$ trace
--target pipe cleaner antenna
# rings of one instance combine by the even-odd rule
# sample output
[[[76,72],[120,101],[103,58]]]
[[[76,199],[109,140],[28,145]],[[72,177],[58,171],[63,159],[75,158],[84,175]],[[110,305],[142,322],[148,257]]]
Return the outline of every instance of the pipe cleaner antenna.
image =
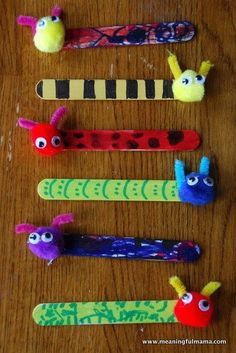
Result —
[[[60,6],[59,5],[55,5],[52,9],[51,14],[52,16],[56,16],[61,17],[62,14],[62,10]]]
[[[25,16],[21,15],[17,17],[17,24],[21,25],[22,26],[27,26],[31,27],[32,33],[34,36],[36,32],[36,26],[38,19],[34,17],[30,16]]]
[[[178,276],[172,276],[171,278],[170,276],[169,282],[171,286],[175,289],[180,299],[187,291],[185,286],[181,280]]]
[[[31,120],[26,119],[22,117],[18,119],[18,125],[23,128],[30,130],[31,130],[37,125],[39,124]]]
[[[35,225],[31,224],[18,224],[20,225],[16,225],[15,230],[16,234],[26,233],[30,233],[35,231],[38,228]]]
[[[52,222],[52,226],[60,227],[61,225],[74,222],[74,215],[71,213],[67,213],[69,214],[62,214],[55,217]]]
[[[53,125],[56,129],[57,127],[57,126],[65,113],[67,112],[67,108],[63,106],[61,107],[59,107],[54,113],[51,118],[50,124]]]
[[[199,73],[199,74],[205,76],[203,77],[207,77],[208,74],[211,68],[214,67],[214,64],[211,63],[210,60],[206,60],[208,61],[203,61],[200,66]]]
[[[209,176],[210,166],[210,161],[208,157],[204,156],[201,159],[199,167],[199,173],[205,175]]]
[[[221,287],[221,283],[217,281],[212,281],[210,282],[204,286],[204,287],[201,292],[201,294],[209,297],[218,289]]]
[[[177,56],[169,51],[168,52],[169,54],[168,59],[168,63],[170,67],[170,69],[175,79],[177,79],[181,76],[182,72],[182,71],[179,65],[178,61]]]
[[[184,162],[180,160],[176,160],[175,163],[175,173],[177,185],[178,189],[182,188],[181,187],[185,182],[185,166]]]

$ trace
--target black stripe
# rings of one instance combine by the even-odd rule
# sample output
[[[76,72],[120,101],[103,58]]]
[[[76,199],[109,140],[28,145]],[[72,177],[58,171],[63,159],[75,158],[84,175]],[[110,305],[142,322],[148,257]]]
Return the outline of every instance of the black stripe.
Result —
[[[56,98],[59,99],[68,99],[69,97],[69,80],[56,80],[55,82],[56,94]]]
[[[127,99],[137,99],[138,93],[138,85],[137,80],[127,80],[126,83],[127,84],[126,89],[126,95]]]
[[[171,80],[163,80],[163,93],[162,98],[174,98],[172,88],[173,81]]]
[[[107,80],[105,81],[106,93],[106,98],[109,99],[109,98],[112,99],[116,99],[116,80]]]
[[[36,88],[36,92],[39,97],[43,97],[43,81],[41,81],[43,80],[39,81]]]
[[[84,99],[88,98],[89,99],[93,99],[97,98],[95,96],[95,90],[94,88],[95,84],[94,80],[85,80],[84,83]]]
[[[149,99],[154,99],[155,97],[155,84],[154,80],[145,80],[146,92],[146,98]]]

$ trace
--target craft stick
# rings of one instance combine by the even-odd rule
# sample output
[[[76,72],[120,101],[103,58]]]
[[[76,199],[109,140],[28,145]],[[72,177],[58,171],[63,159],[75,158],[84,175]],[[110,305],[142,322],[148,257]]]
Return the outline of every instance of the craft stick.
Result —
[[[59,122],[66,111],[66,107],[61,107],[56,110],[52,116],[50,123],[39,123],[23,118],[18,118],[18,123],[20,127],[30,130],[32,144],[37,153],[44,155],[51,156],[63,151],[71,150],[76,151],[171,151],[194,150],[200,145],[200,137],[195,131],[191,130],[62,130],[58,128]]]
[[[221,286],[221,282],[209,282],[200,293],[196,292],[188,292],[179,277],[175,276],[170,278],[170,283],[176,290],[178,294],[182,293],[178,300],[154,300],[118,301],[86,302],[56,303],[46,303],[37,305],[33,311],[33,319],[38,325],[45,326],[60,326],[83,325],[91,325],[95,324],[99,325],[110,324],[135,324],[140,323],[144,324],[153,323],[179,323],[193,327],[207,327],[211,321],[214,309],[212,299],[209,297]]]
[[[172,180],[171,181],[165,180],[132,180],[128,179],[124,180],[118,179],[119,180],[107,179],[45,179],[40,182],[38,186],[38,192],[41,197],[46,200],[78,200],[83,201],[87,200],[112,201],[171,201],[175,202],[180,201],[177,189],[176,181]]]
[[[66,234],[64,237],[64,250],[62,254],[64,256],[83,256],[126,259],[167,261],[176,262],[191,262],[195,261],[199,258],[201,251],[199,245],[191,241],[152,239],[145,239],[134,237],[120,237],[105,235],[86,235]]]
[[[192,39],[195,34],[195,27],[191,22],[187,21],[164,22],[148,24],[140,24],[102,27],[93,27],[74,29],[66,29],[61,17],[62,9],[57,6],[52,9],[51,16],[44,17],[39,19],[29,16],[17,16],[17,22],[19,25],[32,27],[33,40],[36,48],[42,52],[51,53],[58,52],[62,49],[77,49],[103,47],[111,47],[137,45],[144,45],[170,43],[186,42]]]
[[[200,162],[199,171],[190,173],[185,176],[185,166],[183,162],[179,160],[175,160],[175,170],[176,180],[156,180],[106,179],[61,179],[57,178],[49,179],[45,179],[40,182],[38,186],[38,193],[43,199],[50,200],[80,200],[119,201],[160,201],[165,202],[169,201],[176,202],[185,202],[199,206],[205,205],[213,201],[215,196],[215,191],[214,180],[209,176],[210,168],[210,160],[204,156]]]
[[[36,92],[39,98],[46,100],[173,100],[174,98],[172,88],[173,80],[150,80],[134,79],[130,80],[120,79],[92,79],[88,80],[80,79],[43,79],[38,82],[36,86]]]
[[[39,304],[35,308],[33,312],[33,319],[38,325],[45,326],[57,326],[80,325],[107,324],[111,324],[160,323],[177,323],[173,311],[174,307],[178,301],[175,300],[148,300],[144,301],[117,301],[109,302],[105,301],[101,302],[52,303]]]
[[[203,99],[205,92],[204,84],[207,76],[213,64],[208,60],[201,63],[199,71],[189,70],[182,71],[179,65],[176,55],[169,52],[168,63],[175,80],[160,80],[126,79],[91,79],[87,80],[81,79],[44,79],[39,81],[36,86],[36,94],[41,98],[47,100],[178,100],[184,102],[198,102]]]
[[[152,239],[129,237],[121,237],[106,235],[70,234],[64,233],[59,229],[63,224],[73,222],[74,220],[73,214],[62,214],[53,219],[51,226],[43,226],[37,227],[31,224],[20,224],[16,226],[16,233],[29,233],[27,244],[31,252],[38,257],[48,261],[50,264],[60,256],[84,256],[110,258],[137,259],[142,260],[153,260],[179,262],[192,262],[199,258],[201,251],[199,245],[189,240],[185,241],[175,240]]]
[[[66,35],[64,49],[80,49],[87,48],[110,47],[138,45],[162,44],[167,43],[174,43],[190,41],[195,36],[195,27],[190,21],[176,21],[174,22],[166,22],[147,24],[139,24],[120,26],[94,27],[75,29],[67,29]]]

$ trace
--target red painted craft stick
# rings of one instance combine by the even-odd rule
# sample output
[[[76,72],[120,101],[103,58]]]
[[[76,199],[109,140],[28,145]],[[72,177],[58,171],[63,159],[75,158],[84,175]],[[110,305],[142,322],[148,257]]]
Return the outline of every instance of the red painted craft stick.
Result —
[[[169,43],[187,41],[191,40],[195,33],[194,25],[187,21],[178,21],[174,22],[168,22],[148,24],[141,24],[121,26],[96,27],[73,29],[68,29],[66,33],[64,49],[78,49],[96,47],[109,47],[133,45],[142,45],[164,43]]]
[[[100,151],[173,151],[194,150],[200,145],[200,138],[196,131],[190,130],[102,130],[64,130],[58,129],[58,125],[63,115],[67,111],[65,107],[59,107],[52,116],[50,123],[39,123],[23,118],[18,119],[19,126],[31,130],[31,137],[32,143],[36,151],[44,155],[54,155],[64,150]]]
[[[194,150],[200,145],[200,139],[198,134],[192,130],[181,130],[177,131],[169,130],[68,130],[61,132],[66,150],[102,151],[113,151],[117,150],[122,151],[173,151]]]

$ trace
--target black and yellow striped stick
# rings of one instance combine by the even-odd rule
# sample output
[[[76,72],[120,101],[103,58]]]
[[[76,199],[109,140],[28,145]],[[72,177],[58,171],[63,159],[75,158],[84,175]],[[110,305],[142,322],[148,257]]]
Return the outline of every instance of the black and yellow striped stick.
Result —
[[[75,79],[67,80],[45,79],[38,82],[36,86],[36,92],[39,97],[46,100],[125,100],[159,100],[174,99],[172,88],[172,80],[120,80],[107,80],[103,79],[91,80]]]

